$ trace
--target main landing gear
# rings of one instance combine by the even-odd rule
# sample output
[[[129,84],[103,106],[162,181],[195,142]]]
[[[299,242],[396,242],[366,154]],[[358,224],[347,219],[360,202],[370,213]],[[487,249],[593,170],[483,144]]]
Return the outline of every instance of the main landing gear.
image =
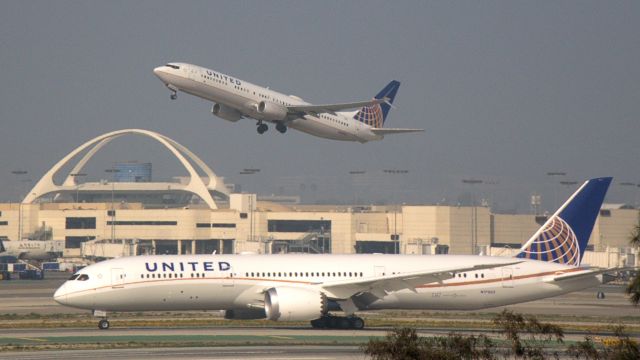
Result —
[[[281,123],[277,123],[279,124],[276,124],[276,130],[283,134],[286,133],[288,127]]]
[[[363,329],[365,324],[363,319],[356,316],[352,316],[346,317],[329,315],[325,315],[320,318],[311,321],[312,328],[339,329],[354,329],[358,330]]]
[[[261,122],[259,122],[257,128],[257,132],[260,134],[262,134],[268,130],[268,126],[265,124]]]

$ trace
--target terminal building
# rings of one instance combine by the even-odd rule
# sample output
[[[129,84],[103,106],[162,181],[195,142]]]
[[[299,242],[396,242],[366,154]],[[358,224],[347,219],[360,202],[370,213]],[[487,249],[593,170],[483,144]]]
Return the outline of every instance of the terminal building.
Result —
[[[235,193],[199,158],[185,147],[163,135],[145,130],[127,129],[101,135],[78,147],[53,166],[35,185],[21,203],[0,203],[0,241],[49,240],[59,243],[60,255],[67,259],[99,260],[106,258],[144,254],[231,254],[247,252],[275,254],[280,253],[332,253],[471,254],[512,255],[547,219],[543,216],[516,214],[495,214],[487,207],[424,205],[354,206],[306,205],[289,202],[261,201],[256,194]],[[171,182],[153,182],[150,163],[123,163],[114,165],[111,179],[94,183],[78,182],[83,168],[96,152],[113,140],[124,135],[144,136],[160,142],[178,159],[190,176]],[[637,250],[629,248],[629,234],[638,222],[639,210],[619,205],[606,205],[600,211],[584,261],[595,266],[638,266]],[[61,183],[55,183],[54,179],[63,168],[72,168]],[[80,157],[74,165],[70,160]]]

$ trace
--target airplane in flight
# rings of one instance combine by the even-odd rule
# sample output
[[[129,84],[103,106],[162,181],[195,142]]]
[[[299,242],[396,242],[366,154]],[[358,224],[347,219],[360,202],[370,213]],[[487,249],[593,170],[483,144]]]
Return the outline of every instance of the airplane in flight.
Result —
[[[310,321],[314,328],[364,328],[364,321],[355,313],[379,309],[472,310],[514,304],[560,295],[598,285],[605,270],[580,266],[591,232],[612,178],[597,178],[586,181],[545,223],[523,246],[515,257],[460,255],[388,255],[378,254],[332,255],[289,254],[279,255],[215,255],[174,255],[123,257],[100,262],[81,269],[58,288],[54,295],[55,301],[63,305],[90,310],[101,319],[98,325],[100,329],[110,328],[106,312],[121,311],[224,310],[227,319],[268,319],[276,321]],[[347,316],[336,316],[329,312],[342,310]]]
[[[283,94],[204,67],[185,63],[170,63],[153,69],[154,74],[171,90],[171,99],[176,99],[178,90],[213,102],[211,114],[228,121],[236,122],[243,118],[251,118],[257,121],[257,133],[262,134],[268,130],[267,122],[274,124],[277,131],[284,133],[291,128],[322,138],[345,141],[356,141],[362,143],[383,139],[385,135],[403,133],[422,132],[422,129],[385,128],[384,125],[401,82],[393,80],[371,100],[355,102],[320,105],[313,105],[296,96]]]

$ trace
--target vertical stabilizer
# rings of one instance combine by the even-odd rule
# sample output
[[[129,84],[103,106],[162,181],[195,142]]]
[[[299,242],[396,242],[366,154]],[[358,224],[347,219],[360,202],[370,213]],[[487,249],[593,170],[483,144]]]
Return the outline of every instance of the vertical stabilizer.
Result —
[[[581,261],[589,240],[595,221],[598,215],[608,188],[612,180],[610,177],[587,180],[525,244],[521,249],[521,251],[516,257],[578,266]]]
[[[400,81],[393,80],[378,93],[375,97],[375,99],[382,99],[386,97],[387,101],[381,104],[368,105],[363,107],[354,115],[354,119],[364,123],[375,128],[382,128],[385,122],[400,85]]]

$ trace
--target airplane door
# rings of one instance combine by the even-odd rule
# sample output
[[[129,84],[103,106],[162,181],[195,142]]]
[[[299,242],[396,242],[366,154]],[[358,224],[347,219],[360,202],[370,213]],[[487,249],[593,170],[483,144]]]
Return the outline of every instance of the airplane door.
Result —
[[[112,268],[111,271],[111,282],[112,288],[120,288],[124,287],[124,270],[121,268]]]
[[[503,267],[502,270],[502,287],[505,288],[512,288],[514,287],[513,280],[513,268],[509,267]]]
[[[231,268],[227,271],[223,272],[223,282],[222,280],[223,287],[234,287],[235,283],[233,268]]]
[[[384,276],[385,274],[385,267],[383,266],[374,266],[374,274],[376,277],[380,276]]]

